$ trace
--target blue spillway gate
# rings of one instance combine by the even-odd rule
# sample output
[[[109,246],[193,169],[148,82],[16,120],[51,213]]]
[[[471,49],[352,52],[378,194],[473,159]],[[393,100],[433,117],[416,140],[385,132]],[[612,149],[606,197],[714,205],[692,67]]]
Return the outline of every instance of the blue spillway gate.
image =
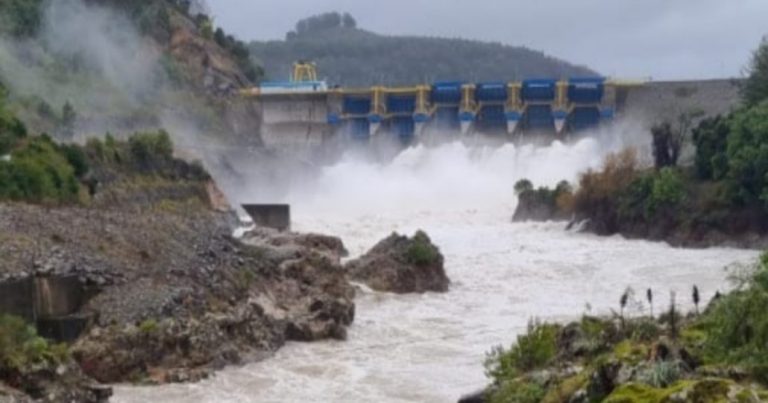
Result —
[[[386,103],[387,113],[393,116],[389,123],[389,131],[402,141],[408,141],[414,137],[415,131],[415,123],[413,117],[416,107],[416,95],[391,95],[387,97]]]
[[[479,130],[493,132],[506,130],[506,123],[505,104],[508,98],[508,90],[507,83],[503,82],[486,82],[477,84],[475,90],[475,100],[480,106],[477,119],[476,126]]]
[[[567,93],[569,101],[578,104],[598,104],[603,100],[605,78],[573,78],[569,80]]]
[[[578,131],[593,128],[600,124],[601,116],[600,110],[596,107],[575,107],[569,116],[567,121],[568,127],[571,131]]]
[[[430,103],[436,107],[434,117],[434,124],[437,129],[442,130],[447,130],[458,131],[460,127],[459,113],[462,96],[462,87],[463,83],[459,81],[442,81],[433,83],[430,95]]]
[[[391,95],[387,97],[386,103],[387,113],[392,114],[406,114],[411,115],[414,113],[416,105],[416,97],[411,95],[406,96],[398,95]]]
[[[550,79],[531,79],[523,81],[521,91],[521,100],[525,103],[529,104],[524,112],[523,123],[524,130],[539,131],[550,131],[554,130],[554,120],[552,108],[552,104],[556,97],[556,80]]]
[[[372,102],[369,96],[345,96],[342,101],[342,112],[346,115],[351,115],[355,117],[348,119],[345,125],[345,129],[350,137],[357,140],[364,140],[370,138],[370,123],[367,116],[370,112]]]
[[[356,139],[368,139],[375,124],[381,123],[381,129],[397,138],[410,141],[416,136],[416,127],[421,128],[423,123],[444,132],[460,132],[467,129],[463,122],[473,123],[478,131],[487,133],[512,132],[516,130],[551,132],[565,130],[573,132],[592,128],[614,117],[614,108],[604,102],[608,90],[614,88],[602,77],[575,77],[564,83],[554,79],[527,79],[518,84],[499,81],[484,82],[469,86],[460,81],[438,81],[433,84],[424,101],[421,97],[425,95],[421,87],[386,89],[373,89],[369,92],[342,92],[342,113],[328,113],[328,123],[337,126]],[[376,97],[383,103],[374,107],[372,97]],[[511,92],[519,89],[519,94]]]
[[[371,110],[371,106],[372,102],[370,97],[364,96],[345,96],[343,99],[343,104],[342,106],[344,114],[357,115],[367,115]]]
[[[523,120],[524,129],[533,131],[540,130],[544,130],[549,131],[554,130],[554,119],[551,106],[546,104],[542,104],[538,105],[529,105],[526,110]]]
[[[580,131],[596,127],[600,124],[602,116],[599,106],[603,99],[605,91],[605,78],[587,78],[573,78],[569,80],[567,93],[569,102],[575,105],[569,116],[567,122],[569,130],[574,131]]]
[[[550,79],[529,79],[522,82],[521,97],[522,101],[531,103],[540,102],[551,102],[555,100],[556,94],[556,80]]]

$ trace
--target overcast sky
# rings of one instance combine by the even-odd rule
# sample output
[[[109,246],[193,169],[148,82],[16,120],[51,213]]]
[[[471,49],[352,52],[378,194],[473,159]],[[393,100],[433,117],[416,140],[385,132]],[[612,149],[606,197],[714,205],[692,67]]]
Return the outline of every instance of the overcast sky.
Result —
[[[246,40],[282,39],[300,18],[327,11],[349,12],[357,19],[359,27],[379,33],[396,35],[411,34],[478,39],[526,46],[575,63],[586,65],[605,75],[626,78],[674,79],[728,77],[740,75],[752,51],[768,31],[768,0],[207,0],[218,25]]]

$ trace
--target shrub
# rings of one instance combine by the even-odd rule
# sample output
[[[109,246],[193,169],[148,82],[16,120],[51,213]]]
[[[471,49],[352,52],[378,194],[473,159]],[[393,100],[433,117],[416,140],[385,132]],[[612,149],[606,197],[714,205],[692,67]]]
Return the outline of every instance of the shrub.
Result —
[[[630,186],[640,175],[637,154],[634,149],[627,149],[619,153],[608,155],[601,171],[590,170],[583,174],[580,179],[578,189],[574,196],[573,205],[576,213],[594,219],[598,222],[603,226],[595,229],[601,233],[613,233],[618,229],[620,201],[619,196],[625,193]]]
[[[2,93],[0,91],[0,156],[8,154],[19,142],[27,136],[27,130],[23,123],[4,108]]]
[[[88,160],[93,161],[95,176],[108,177],[135,175],[156,176],[174,180],[190,180],[197,181],[211,179],[208,174],[200,163],[194,162],[190,163],[173,158],[173,144],[169,134],[163,130],[156,132],[137,132],[126,141],[118,140],[108,133],[103,141],[97,138],[90,138],[83,149]]]
[[[649,208],[653,211],[661,207],[674,207],[683,200],[684,196],[683,181],[679,173],[676,169],[668,168],[662,168],[654,178],[651,190],[651,198],[649,202]]]
[[[142,334],[147,335],[155,333],[159,328],[158,322],[156,320],[152,319],[148,319],[143,321],[139,324],[139,330]]]
[[[490,403],[539,403],[546,395],[546,389],[540,385],[534,382],[526,382],[519,380],[512,380],[503,383],[490,395]]]
[[[671,385],[680,379],[681,373],[680,363],[677,361],[659,361],[653,363],[647,368],[639,372],[637,376],[638,380],[641,382],[656,388],[665,388]]]
[[[81,178],[89,171],[89,164],[85,153],[81,147],[71,144],[63,145],[61,147],[62,152],[67,160],[73,168],[76,177]]]
[[[556,325],[531,321],[528,326],[527,333],[522,335],[518,335],[516,343],[508,350],[498,347],[494,349],[487,355],[485,363],[486,375],[492,378],[499,385],[505,381],[515,379],[520,373],[540,368],[550,363],[557,353],[557,337],[560,327]]]
[[[743,365],[754,369],[757,374],[768,360],[768,317],[765,313],[768,302],[768,254],[763,254],[754,272],[742,281],[742,285],[733,292],[718,299],[704,315],[703,323],[708,330],[708,334],[703,347],[711,360]]]
[[[534,187],[531,181],[527,179],[522,179],[518,181],[515,183],[514,188],[516,194],[519,195],[526,192],[534,190]]]
[[[59,345],[51,345],[44,339],[38,336],[36,330],[20,318],[7,315],[0,315],[0,374],[10,372],[18,372],[29,365],[43,363],[58,363],[66,359],[68,353],[66,347]]]
[[[166,131],[161,130],[156,133],[138,133],[132,136],[128,142],[132,158],[138,165],[139,170],[145,171],[149,171],[164,167],[173,159],[173,145],[169,135]]]
[[[406,257],[409,262],[416,265],[423,266],[436,263],[439,259],[439,251],[431,242],[427,234],[420,230],[416,232],[412,240],[406,251]]]
[[[23,146],[18,148],[13,152],[11,161],[7,162],[0,161],[0,199],[21,200],[32,202],[69,202],[77,200],[79,192],[79,184],[75,176],[75,170],[66,157],[48,136],[33,137]]]

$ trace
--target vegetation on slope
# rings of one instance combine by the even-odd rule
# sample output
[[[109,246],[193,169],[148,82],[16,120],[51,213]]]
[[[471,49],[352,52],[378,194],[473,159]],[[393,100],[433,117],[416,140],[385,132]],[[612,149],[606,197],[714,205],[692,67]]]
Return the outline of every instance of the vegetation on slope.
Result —
[[[207,133],[225,135],[235,131],[225,118],[229,100],[221,96],[258,81],[262,74],[262,70],[251,61],[246,44],[212,25],[210,18],[191,8],[188,0],[117,1],[113,0],[19,1],[0,1],[0,85],[5,84],[11,105],[20,119],[35,131],[48,133],[57,138],[70,139],[76,133],[97,133],[109,130],[122,133],[168,126],[167,121],[182,121]]]
[[[138,175],[158,176],[175,180],[183,179],[208,180],[208,175],[200,165],[187,163],[173,157],[173,145],[168,133],[164,131],[136,133],[125,141],[118,141],[108,134],[105,140],[94,138],[89,140],[85,146],[70,144],[58,144],[46,135],[28,135],[26,127],[5,108],[0,97],[0,158],[0,200],[23,201],[35,203],[54,204],[83,202],[94,193],[97,181],[106,181],[111,177]]]
[[[660,316],[624,317],[623,313],[610,318],[584,317],[579,321],[562,326],[543,323],[532,323],[526,334],[518,336],[517,342],[509,348],[496,348],[489,354],[486,363],[487,373],[493,382],[486,395],[491,402],[611,402],[730,401],[736,395],[739,402],[760,402],[768,396],[768,369],[765,364],[768,360],[768,318],[763,314],[768,298],[768,254],[765,254],[750,272],[738,279],[736,291],[724,296],[716,296],[704,312],[683,317],[678,311],[673,296],[668,310]],[[622,313],[628,299],[626,293],[621,299]],[[698,288],[694,287],[693,300],[698,303]]]
[[[28,324],[22,319],[7,315],[0,315],[0,379],[13,379],[21,371],[33,365],[43,363],[55,365],[65,360],[68,356],[67,347],[63,345],[50,344],[47,340],[37,335],[35,328]]]
[[[383,36],[358,28],[352,16],[335,13],[328,13],[299,21],[296,25],[296,29],[288,33],[285,41],[251,42],[250,47],[252,55],[265,68],[268,79],[285,80],[292,63],[298,60],[311,60],[317,63],[320,75],[327,78],[330,83],[349,86],[367,86],[373,83],[390,84],[412,84],[442,80],[469,80],[476,81],[521,79],[535,76],[553,77],[593,75],[597,74],[587,68],[573,65],[530,49],[494,43],[457,39],[404,36]]]

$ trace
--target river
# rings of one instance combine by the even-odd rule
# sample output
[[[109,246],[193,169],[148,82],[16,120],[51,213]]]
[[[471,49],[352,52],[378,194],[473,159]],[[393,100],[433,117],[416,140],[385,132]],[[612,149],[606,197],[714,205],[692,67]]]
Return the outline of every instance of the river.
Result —
[[[565,231],[563,223],[512,223],[510,219],[516,203],[513,186],[517,179],[527,177],[537,185],[553,185],[563,179],[572,180],[584,169],[599,167],[604,155],[621,147],[620,143],[588,138],[569,145],[558,143],[543,148],[507,145],[499,148],[471,147],[455,142],[432,148],[412,147],[387,164],[369,162],[352,156],[321,170],[315,181],[298,185],[284,198],[293,204],[295,230],[319,232],[341,236],[352,256],[359,255],[394,230],[411,234],[418,228],[425,229],[445,254],[446,270],[452,281],[449,293],[401,296],[361,290],[356,300],[357,316],[345,342],[289,343],[268,360],[218,372],[215,377],[196,384],[116,388],[114,402],[450,402],[486,384],[482,363],[485,353],[498,344],[508,345],[532,318],[549,321],[566,320],[587,313],[607,313],[618,308],[619,297],[630,286],[638,293],[628,312],[637,315],[647,311],[643,298],[648,287],[655,291],[657,313],[667,305],[672,290],[685,310],[691,308],[690,289],[696,283],[706,301],[718,290],[728,290],[726,267],[751,262],[757,255],[756,251],[717,248],[702,250],[673,248],[665,244]]]

